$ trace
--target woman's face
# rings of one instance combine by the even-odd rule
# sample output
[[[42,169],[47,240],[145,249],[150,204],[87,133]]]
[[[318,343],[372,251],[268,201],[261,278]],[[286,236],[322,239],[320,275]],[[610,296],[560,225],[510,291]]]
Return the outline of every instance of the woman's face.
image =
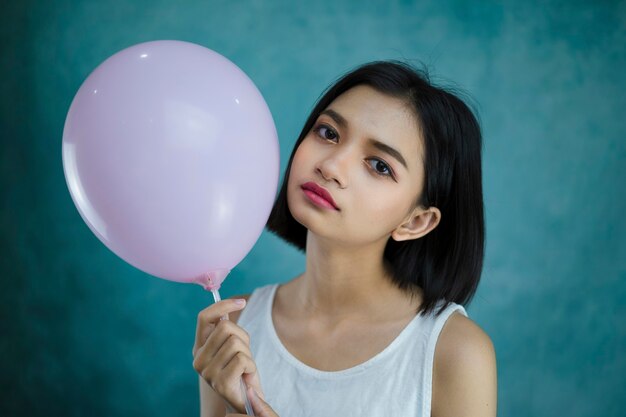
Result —
[[[392,231],[409,219],[423,185],[423,143],[416,118],[411,110],[404,101],[380,93],[369,86],[361,85],[348,90],[333,101],[320,115],[296,151],[292,162],[287,191],[288,206],[294,218],[314,234],[349,244],[365,244],[383,239],[385,243]],[[303,190],[302,185],[307,184],[312,187],[319,186],[325,189],[334,201],[337,208],[329,207],[311,191]]]

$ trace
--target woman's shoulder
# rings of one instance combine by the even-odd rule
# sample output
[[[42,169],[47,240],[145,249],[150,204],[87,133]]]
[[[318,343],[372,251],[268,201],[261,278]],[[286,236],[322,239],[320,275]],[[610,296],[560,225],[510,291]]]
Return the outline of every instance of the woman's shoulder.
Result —
[[[438,338],[436,348],[436,353],[442,359],[446,359],[445,364],[450,360],[462,360],[469,355],[478,355],[488,353],[492,353],[494,349],[492,341],[488,334],[476,323],[470,318],[458,311],[451,314],[445,323]]]
[[[495,351],[493,343],[488,334],[477,324],[472,320],[459,312],[455,312],[450,315],[443,327],[436,343],[433,373],[433,385],[432,416],[438,416],[459,415],[460,412],[468,412],[468,406],[471,410],[469,415],[495,415],[496,405],[496,386],[497,380]]]

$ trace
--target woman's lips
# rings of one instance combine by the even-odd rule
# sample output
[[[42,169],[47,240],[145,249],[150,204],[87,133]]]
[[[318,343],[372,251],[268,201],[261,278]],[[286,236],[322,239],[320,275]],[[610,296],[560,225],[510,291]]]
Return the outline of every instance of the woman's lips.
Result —
[[[319,206],[335,210],[339,210],[330,193],[325,189],[314,182],[307,182],[301,186],[304,193],[312,202]]]

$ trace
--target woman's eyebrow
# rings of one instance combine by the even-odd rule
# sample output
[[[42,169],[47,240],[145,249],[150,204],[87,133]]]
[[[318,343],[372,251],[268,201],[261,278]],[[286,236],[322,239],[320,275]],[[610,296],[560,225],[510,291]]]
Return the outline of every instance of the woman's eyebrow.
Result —
[[[386,153],[394,158],[404,166],[408,170],[407,164],[401,153],[394,148],[376,139],[370,138],[368,141],[368,143],[381,151]],[[331,109],[325,109],[319,114],[324,114],[330,116],[341,128],[346,128],[348,124],[346,119],[341,115],[335,111]]]
[[[343,128],[347,127],[347,122],[345,118],[335,111],[331,109],[325,109],[319,114],[325,114],[332,118],[333,120]]]
[[[392,147],[384,143],[372,138],[371,137],[368,141],[369,145],[370,144],[381,151],[386,153],[394,158],[399,162],[408,170],[407,164],[401,153]]]

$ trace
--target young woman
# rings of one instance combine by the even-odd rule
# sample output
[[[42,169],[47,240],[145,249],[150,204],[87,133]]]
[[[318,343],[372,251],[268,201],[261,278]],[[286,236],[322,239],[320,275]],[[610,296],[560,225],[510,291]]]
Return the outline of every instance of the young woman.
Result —
[[[244,412],[239,379],[244,377],[256,415],[289,417],[304,416],[496,416],[496,368],[494,347],[488,335],[468,317],[464,308],[475,293],[481,273],[484,250],[484,226],[481,175],[481,135],[479,125],[471,110],[455,95],[431,84],[426,76],[405,63],[379,60],[362,66],[343,76],[325,92],[308,118],[292,152],[281,189],[267,224],[268,229],[306,253],[305,272],[285,283],[266,285],[248,295],[215,303],[199,314],[194,349],[194,368],[200,375],[201,416],[224,416],[227,410]],[[222,315],[230,313],[232,322],[219,320]]]

